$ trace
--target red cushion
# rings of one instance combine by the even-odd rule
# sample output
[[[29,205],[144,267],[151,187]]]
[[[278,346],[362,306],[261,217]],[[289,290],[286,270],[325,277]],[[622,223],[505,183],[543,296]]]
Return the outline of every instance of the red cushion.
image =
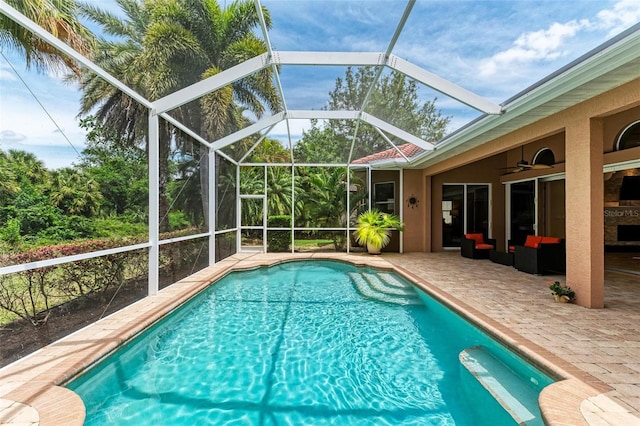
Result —
[[[539,243],[542,241],[542,237],[540,236],[528,235],[526,240],[524,244],[525,247],[538,248]]]
[[[475,245],[475,249],[480,250],[494,249],[494,246],[490,244],[486,244],[482,243],[481,244],[477,244]]]
[[[467,233],[469,234],[465,234],[465,238],[475,240],[476,244],[483,244],[484,242],[484,238],[482,233]]]
[[[514,245],[510,245],[508,248],[508,251],[511,252],[515,252],[515,247]]]
[[[561,242],[561,238],[553,237],[542,237],[541,243],[552,244],[560,244]]]

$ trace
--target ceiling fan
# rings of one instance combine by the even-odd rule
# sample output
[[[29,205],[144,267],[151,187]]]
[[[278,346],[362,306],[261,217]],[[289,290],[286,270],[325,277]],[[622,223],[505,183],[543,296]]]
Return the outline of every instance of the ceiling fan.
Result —
[[[500,169],[507,169],[509,173],[516,173],[528,170],[533,170],[553,168],[553,165],[541,164],[529,164],[524,158],[524,146],[521,146],[521,159],[516,163],[515,167],[506,167]]]

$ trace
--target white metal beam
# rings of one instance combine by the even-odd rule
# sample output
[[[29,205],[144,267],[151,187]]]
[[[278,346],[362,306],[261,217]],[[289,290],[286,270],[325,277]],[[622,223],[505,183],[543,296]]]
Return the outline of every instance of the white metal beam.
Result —
[[[100,67],[45,30],[33,21],[28,18],[9,5],[5,1],[0,0],[0,11],[20,25],[32,32],[41,39],[50,44],[62,52],[89,69],[108,82],[147,108],[152,108],[152,103],[134,90],[127,86]]]
[[[386,64],[391,68],[432,88],[467,105],[477,110],[490,114],[501,114],[502,110],[501,106],[487,100],[455,84],[394,55],[390,55]]]
[[[263,133],[260,137],[254,144],[238,161],[239,164],[243,163],[246,158],[257,148],[264,139],[269,132],[275,127],[275,123],[267,129],[265,133]]]
[[[409,160],[403,152],[399,149],[397,145],[392,142],[381,129],[377,127],[373,127],[380,135],[388,143],[399,153],[401,157],[403,157],[405,161],[409,162]]]
[[[159,228],[160,224],[159,213],[159,143],[168,143],[168,141],[159,141],[159,120],[158,115],[153,110],[149,111],[148,132],[149,141],[148,148],[148,177],[149,195],[148,199],[149,217],[148,238],[151,245],[149,249],[148,262],[148,295],[156,295],[159,290]]]
[[[272,61],[278,65],[323,65],[344,66],[385,65],[385,54],[378,52],[317,52],[295,51],[274,51]]]
[[[9,265],[11,266],[0,267],[0,276],[14,273],[23,272],[50,266],[55,266],[78,261],[100,257],[118,253],[122,253],[146,248],[150,248],[150,243],[146,242],[138,244],[97,251],[90,252],[67,256],[54,258],[19,264]]]
[[[287,119],[335,119],[354,120],[359,118],[359,111],[343,110],[335,110],[331,111],[327,110],[291,110],[287,112]]]
[[[361,119],[366,122],[386,132],[398,137],[403,140],[419,147],[425,150],[433,150],[433,145],[411,134],[367,113],[361,113]]]
[[[159,115],[167,121],[177,128],[181,130],[205,146],[209,148],[211,147],[211,144],[195,132],[189,128],[179,121],[172,117],[166,113]]]
[[[216,229],[216,221],[217,191],[216,178],[218,171],[216,167],[216,155],[214,151],[210,149],[207,156],[208,166],[209,173],[207,177],[208,183],[208,204],[207,202],[208,211],[204,213],[208,215],[208,227],[210,235],[209,238],[209,257],[208,261],[210,267],[216,263],[216,237],[215,233]]]
[[[153,102],[153,107],[160,113],[171,110],[240,79],[252,74],[271,65],[339,65],[347,66],[366,65],[385,65],[385,57],[384,53],[352,52],[319,52],[273,51],[271,55],[267,52],[201,81],[168,95]]]
[[[259,132],[268,127],[278,123],[284,120],[285,116],[285,112],[281,112],[259,121],[245,128],[235,132],[212,143],[212,147],[217,150],[221,149],[255,133]]]
[[[157,100],[153,104],[155,109],[160,113],[174,109],[191,101],[226,86],[231,83],[245,77],[269,66],[268,52],[260,55],[205,79]]]

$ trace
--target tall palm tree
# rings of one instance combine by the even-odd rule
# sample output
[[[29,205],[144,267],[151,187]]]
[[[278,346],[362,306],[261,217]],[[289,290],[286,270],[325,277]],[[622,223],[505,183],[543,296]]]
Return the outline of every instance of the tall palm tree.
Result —
[[[100,39],[94,60],[105,69],[150,100],[157,99],[265,52],[267,46],[251,32],[258,23],[258,13],[250,1],[235,2],[223,9],[215,0],[157,0],[153,2],[139,2],[135,0],[116,0],[126,15],[124,20],[94,6],[84,4],[83,12],[86,17],[101,25],[107,34],[117,36],[116,41]],[[242,116],[238,113],[240,105],[260,117],[265,111],[265,105],[273,111],[279,107],[277,92],[272,84],[271,71],[267,69],[205,96],[200,102],[192,102],[170,113],[193,129],[199,130],[206,138],[215,139],[238,128]],[[116,129],[134,144],[146,139],[147,110],[96,76],[88,76],[82,80],[83,93],[81,114],[97,109],[96,116],[103,125]],[[179,145],[186,140],[165,122],[160,128],[160,164],[161,218],[165,216],[169,150],[172,141]],[[202,186],[203,195],[208,193],[208,177]],[[269,13],[265,10],[266,19],[270,22]]]
[[[78,10],[76,0],[5,0],[8,4],[83,55],[89,56],[92,50],[93,36],[89,30],[77,20],[77,14]],[[0,14],[0,44],[24,53],[27,67],[32,66],[39,70],[69,68],[75,73],[79,74],[79,68],[75,62],[41,39],[3,14]]]
[[[186,0],[198,17],[192,20],[192,31],[201,42],[205,56],[203,62],[206,66],[201,73],[201,78],[207,78],[261,54],[268,50],[265,42],[255,36],[252,30],[259,25],[259,16],[252,1],[236,1],[222,9],[216,0]],[[187,105],[178,111],[180,119],[195,129],[200,129],[201,134],[206,138],[213,141],[249,124],[243,115],[243,111],[249,111],[261,119],[267,108],[273,112],[278,110],[281,104],[277,91],[273,84],[271,69],[265,69],[253,75],[234,82],[227,86],[203,97],[194,112],[192,108],[196,105]],[[214,181],[209,176],[207,156],[209,152],[201,146],[201,171],[200,175],[203,198],[203,211],[208,211],[208,194],[209,182]],[[270,28],[271,20],[268,10],[262,8],[266,23]]]

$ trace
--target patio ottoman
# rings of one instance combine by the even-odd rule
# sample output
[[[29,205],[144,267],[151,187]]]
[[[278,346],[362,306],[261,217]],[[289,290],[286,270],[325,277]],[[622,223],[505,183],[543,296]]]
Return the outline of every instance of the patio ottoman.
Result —
[[[512,252],[500,252],[502,251],[491,250],[489,253],[489,257],[492,262],[497,263],[508,266],[514,266],[514,256]]]

